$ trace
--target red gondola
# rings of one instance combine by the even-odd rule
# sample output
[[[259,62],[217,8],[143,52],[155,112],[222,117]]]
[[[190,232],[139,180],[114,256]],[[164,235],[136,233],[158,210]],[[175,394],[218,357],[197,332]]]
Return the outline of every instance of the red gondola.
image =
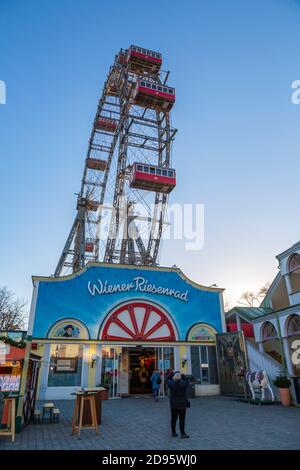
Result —
[[[86,242],[85,245],[85,252],[87,252],[92,253],[94,250],[94,243],[92,242]]]
[[[86,163],[88,169],[98,170],[101,171],[105,171],[105,170],[107,166],[107,162],[104,160],[99,159],[95,158],[87,158]]]
[[[176,173],[174,169],[160,167],[146,164],[138,163],[134,163],[132,166],[130,178],[130,187],[133,188],[145,190],[158,192],[169,193],[173,190],[176,185]]]
[[[95,124],[95,128],[101,130],[109,132],[115,132],[117,125],[117,121],[113,119],[100,116],[102,117],[98,118]]]
[[[134,72],[141,73],[145,71],[152,73],[158,73],[162,63],[162,55],[159,53],[141,48],[137,46],[131,45],[128,50],[127,58],[127,62],[129,65],[130,70]]]
[[[142,106],[164,111],[169,111],[172,107],[175,101],[175,89],[171,87],[156,83],[149,82],[145,79],[141,78],[137,80],[134,93],[134,98],[135,104]]]

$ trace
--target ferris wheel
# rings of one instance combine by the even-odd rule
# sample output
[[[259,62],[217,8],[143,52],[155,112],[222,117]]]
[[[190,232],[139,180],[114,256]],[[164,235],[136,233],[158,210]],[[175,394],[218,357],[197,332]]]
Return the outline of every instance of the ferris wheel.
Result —
[[[89,261],[142,265],[157,265],[161,238],[166,218],[166,206],[168,195],[176,186],[176,173],[171,164],[171,149],[176,130],[171,127],[170,111],[175,101],[175,89],[167,84],[169,73],[161,71],[162,54],[131,45],[127,50],[121,49],[110,68],[98,105],[89,142],[80,191],[77,197],[77,213],[59,260],[54,275],[58,276],[79,270]]]

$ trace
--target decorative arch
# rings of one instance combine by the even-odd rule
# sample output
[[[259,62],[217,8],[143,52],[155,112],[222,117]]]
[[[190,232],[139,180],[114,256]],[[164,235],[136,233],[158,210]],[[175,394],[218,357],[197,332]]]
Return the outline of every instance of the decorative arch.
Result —
[[[261,337],[263,341],[264,341],[272,339],[277,339],[278,337],[277,331],[275,327],[270,321],[266,321],[262,326],[261,333]]]
[[[286,327],[287,336],[289,336],[300,335],[300,316],[296,314],[292,314],[287,318]]]
[[[206,323],[197,323],[192,326],[189,330],[186,337],[187,341],[215,341],[215,337],[217,332],[212,326]]]
[[[90,337],[88,329],[83,322],[77,320],[72,318],[65,318],[58,321],[51,326],[47,334],[47,338],[52,339],[56,338],[59,339],[72,339],[76,340],[81,339],[87,340],[91,338]]]
[[[167,312],[160,306],[145,300],[131,300],[121,304],[116,307],[108,314],[101,327],[98,337],[102,340],[143,341],[175,341],[177,337],[175,325]]]

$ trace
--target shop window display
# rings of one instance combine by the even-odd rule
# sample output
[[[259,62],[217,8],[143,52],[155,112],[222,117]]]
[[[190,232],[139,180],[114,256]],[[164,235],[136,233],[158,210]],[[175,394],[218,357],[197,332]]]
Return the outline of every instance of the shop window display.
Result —
[[[50,368],[49,366],[48,387],[57,387],[80,386],[81,384],[82,367],[83,347],[79,345],[67,344],[68,345],[59,344],[51,344]]]

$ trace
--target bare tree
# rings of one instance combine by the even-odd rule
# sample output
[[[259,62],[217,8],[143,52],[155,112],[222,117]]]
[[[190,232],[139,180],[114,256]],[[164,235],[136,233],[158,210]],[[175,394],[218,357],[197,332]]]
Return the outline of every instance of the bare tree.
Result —
[[[0,288],[0,330],[4,331],[11,330],[20,330],[24,329],[26,322],[26,317],[25,308],[26,302],[23,300],[18,298],[5,287]]]
[[[249,307],[256,307],[260,305],[264,298],[269,288],[270,284],[271,283],[267,283],[256,292],[248,291],[247,291],[243,293],[238,302],[241,306],[242,305]]]

